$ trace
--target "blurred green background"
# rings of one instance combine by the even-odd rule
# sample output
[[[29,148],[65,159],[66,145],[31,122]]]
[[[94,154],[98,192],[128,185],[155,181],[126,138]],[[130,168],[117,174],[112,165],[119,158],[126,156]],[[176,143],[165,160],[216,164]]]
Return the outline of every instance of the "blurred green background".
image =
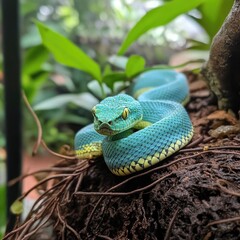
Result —
[[[20,13],[22,61],[22,87],[29,101],[39,118],[43,127],[43,138],[49,147],[55,151],[65,144],[72,146],[75,132],[83,126],[92,122],[91,107],[101,99],[99,84],[94,83],[92,76],[84,71],[61,64],[54,58],[50,49],[43,43],[37,27],[33,20],[37,20],[65,37],[78,46],[90,57],[98,63],[102,71],[118,71],[126,62],[129,56],[135,54],[139,55],[145,59],[145,66],[150,66],[164,64],[169,64],[169,60],[174,58],[177,53],[188,52],[193,60],[200,57],[205,58],[207,54],[212,40],[232,6],[233,0],[215,0],[199,1],[194,8],[187,7],[191,2],[179,0],[168,1],[154,0],[69,0],[47,0],[37,1],[24,0],[20,1],[21,9]],[[182,6],[188,10],[178,16],[174,7],[160,15],[152,16],[152,26],[150,31],[144,31],[142,35],[134,41],[122,57],[115,57],[120,47],[129,32],[144,15],[156,8],[174,2],[183,2]],[[0,140],[0,199],[4,199],[5,191],[5,163],[4,111],[2,59],[0,55]],[[23,115],[24,119],[23,130],[24,143],[23,151],[30,153],[37,136],[36,123],[23,104]],[[1,200],[0,207],[0,232],[3,232],[5,223],[5,202]],[[158,26],[158,22],[167,18],[172,15],[173,21],[167,21]],[[140,28],[144,29],[144,24],[139,24]],[[106,95],[109,92],[106,85]],[[182,58],[182,63],[187,60]]]

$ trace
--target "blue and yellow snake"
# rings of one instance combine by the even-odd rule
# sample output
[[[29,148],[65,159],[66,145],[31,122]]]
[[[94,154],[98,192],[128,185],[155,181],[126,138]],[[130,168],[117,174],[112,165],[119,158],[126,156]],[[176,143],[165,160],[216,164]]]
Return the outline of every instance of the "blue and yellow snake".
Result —
[[[132,96],[125,94],[120,94],[112,97],[108,97],[103,100],[92,109],[94,119],[94,123],[83,128],[75,135],[75,150],[77,158],[95,158],[103,155],[105,161],[109,169],[116,175],[121,176],[131,174],[153,166],[182,148],[192,139],[193,133],[193,126],[186,111],[182,105],[188,101],[189,95],[189,89],[185,75],[172,70],[152,70],[143,73],[134,80],[130,91]]]

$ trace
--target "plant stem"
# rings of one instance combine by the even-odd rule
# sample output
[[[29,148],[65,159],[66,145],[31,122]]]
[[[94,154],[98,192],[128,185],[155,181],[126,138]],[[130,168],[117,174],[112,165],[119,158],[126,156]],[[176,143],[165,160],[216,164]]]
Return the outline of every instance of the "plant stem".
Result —
[[[101,91],[102,99],[106,98],[106,94],[104,90],[103,83],[101,82],[99,82],[99,84]]]

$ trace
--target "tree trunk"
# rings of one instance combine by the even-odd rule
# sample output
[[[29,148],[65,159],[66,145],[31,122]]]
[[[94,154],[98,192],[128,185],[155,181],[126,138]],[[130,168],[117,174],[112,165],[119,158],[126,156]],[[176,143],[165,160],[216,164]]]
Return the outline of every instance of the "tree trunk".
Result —
[[[221,28],[214,38],[210,51],[210,55],[208,61],[202,69],[202,74],[207,81],[212,92],[216,95],[219,109],[223,109],[226,110],[230,109],[237,113],[240,109],[240,0],[235,0],[234,4],[229,14],[225,20]]]

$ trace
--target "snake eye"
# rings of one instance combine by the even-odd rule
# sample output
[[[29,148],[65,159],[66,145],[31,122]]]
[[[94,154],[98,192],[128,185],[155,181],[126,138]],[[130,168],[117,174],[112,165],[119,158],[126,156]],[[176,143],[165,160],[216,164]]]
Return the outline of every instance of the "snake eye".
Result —
[[[126,107],[125,107],[122,113],[122,117],[124,120],[128,117],[129,111],[130,110]]]
[[[92,109],[92,113],[95,118],[96,115],[96,107],[95,105]]]

